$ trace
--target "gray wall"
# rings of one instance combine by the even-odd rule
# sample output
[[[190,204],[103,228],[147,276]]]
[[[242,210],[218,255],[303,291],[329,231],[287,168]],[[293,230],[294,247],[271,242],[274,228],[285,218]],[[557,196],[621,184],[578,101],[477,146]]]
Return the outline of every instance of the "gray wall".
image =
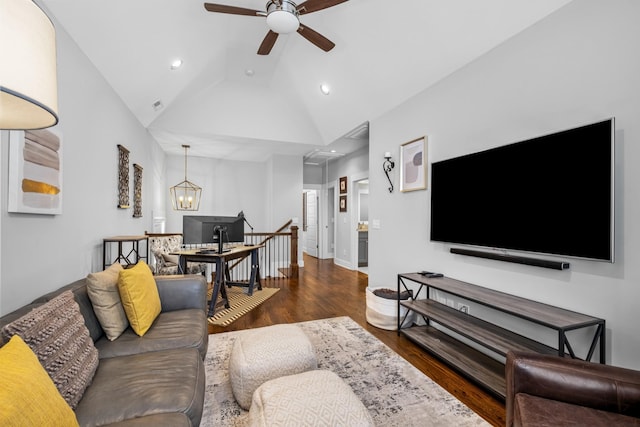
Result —
[[[370,180],[370,222],[377,219],[381,224],[380,230],[370,229],[370,286],[395,285],[397,273],[424,269],[442,272],[451,277],[606,319],[608,363],[640,369],[640,340],[637,335],[638,313],[634,303],[640,300],[640,228],[636,226],[640,204],[640,171],[637,166],[640,159],[640,56],[636,54],[640,32],[636,21],[640,13],[640,2],[617,0],[610,2],[584,0],[571,3],[444,80],[379,118],[371,120],[370,170],[377,171],[384,151],[392,151],[397,161],[399,144],[423,135],[428,135],[429,163],[616,116],[617,157],[616,264],[571,260],[571,269],[563,272],[449,254],[449,245],[429,242],[429,191],[389,194],[386,190],[386,178],[382,172],[371,172]],[[397,167],[393,178],[398,186]]]
[[[168,187],[184,180],[184,157],[166,155],[62,28],[57,24],[58,79],[60,124],[63,142],[63,214],[55,216],[7,213],[8,131],[0,132],[1,189],[0,236],[0,315],[11,311],[47,292],[102,269],[102,238],[119,235],[139,235],[152,230],[154,217],[166,218],[166,232],[182,231],[182,213],[172,211]],[[236,162],[190,157],[188,161],[188,178],[204,188],[202,209],[196,214],[236,215],[242,209],[256,231],[273,231],[289,219],[302,217],[302,156],[273,156],[266,162]],[[132,209],[117,209],[117,174],[118,158],[117,143],[130,150],[130,167],[135,162],[143,167],[143,218],[132,218]],[[130,170],[130,195],[133,195],[133,178]]]
[[[357,212],[354,208],[356,201],[357,194],[356,187],[353,182],[369,177],[369,152],[367,148],[364,148],[344,157],[340,158],[329,163],[327,182],[335,184],[335,208],[337,212],[335,219],[335,232],[336,238],[334,252],[334,262],[346,268],[354,269],[357,268],[357,249],[355,245],[356,240]],[[348,180],[347,203],[347,212],[343,213],[339,212],[339,177],[346,176]]]
[[[62,134],[63,166],[63,212],[60,216],[7,213],[8,132],[3,131],[0,149],[1,165],[1,240],[0,313],[5,313],[48,291],[102,268],[102,238],[117,235],[140,234],[151,227],[152,195],[156,190],[153,177],[162,166],[163,155],[157,145],[63,29],[57,25],[58,78],[60,122],[58,128]],[[118,209],[117,175],[118,155],[117,144],[121,144],[130,150],[130,196],[132,197],[133,180],[132,163],[143,166],[143,218],[132,218],[132,209]]]

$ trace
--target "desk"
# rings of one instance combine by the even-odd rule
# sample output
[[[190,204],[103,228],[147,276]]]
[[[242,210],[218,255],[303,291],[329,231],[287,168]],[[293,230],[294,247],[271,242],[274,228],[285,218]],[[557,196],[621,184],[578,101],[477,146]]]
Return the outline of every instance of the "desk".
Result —
[[[219,293],[221,293],[226,308],[230,308],[229,307],[225,286],[239,286],[248,287],[248,295],[252,295],[255,284],[261,291],[258,250],[264,245],[255,245],[251,246],[239,246],[222,253],[200,253],[204,248],[179,251],[172,254],[180,256],[180,271],[186,271],[187,262],[198,262],[215,263],[216,267],[215,281],[213,286],[213,290],[208,312],[208,317],[212,317],[215,312],[215,305]],[[232,282],[229,277],[228,262],[235,259],[247,257],[245,256],[251,255],[251,270],[250,277],[248,282]]]

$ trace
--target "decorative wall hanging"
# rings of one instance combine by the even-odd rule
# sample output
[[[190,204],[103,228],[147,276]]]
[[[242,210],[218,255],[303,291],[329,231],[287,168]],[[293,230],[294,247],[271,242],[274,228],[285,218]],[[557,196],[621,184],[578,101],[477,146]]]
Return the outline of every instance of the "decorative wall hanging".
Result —
[[[118,144],[119,163],[118,164],[118,193],[119,195],[117,208],[124,209],[129,208],[129,151],[122,145]]]
[[[344,194],[347,193],[347,178],[346,176],[344,177],[339,178],[339,186],[340,194]]]
[[[427,184],[426,179],[426,137],[422,137],[408,142],[401,145],[400,156],[400,173],[401,177],[400,188],[400,192],[406,192],[426,189]]]
[[[339,211],[342,212],[347,212],[347,196],[345,195],[341,195],[339,198]]]
[[[142,217],[142,178],[143,168],[137,164],[133,164],[134,170],[134,204],[133,217]]]
[[[62,140],[60,132],[56,127],[45,130],[10,131],[9,136],[9,157],[8,212],[44,214],[62,214]]]

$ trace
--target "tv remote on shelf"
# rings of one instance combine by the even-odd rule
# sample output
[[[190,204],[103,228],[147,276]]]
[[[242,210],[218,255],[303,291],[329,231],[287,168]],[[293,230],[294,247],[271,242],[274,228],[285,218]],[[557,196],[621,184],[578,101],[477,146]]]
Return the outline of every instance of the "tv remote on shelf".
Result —
[[[417,273],[419,274],[429,278],[434,278],[443,277],[443,274],[439,273],[432,272],[426,271],[421,271]]]

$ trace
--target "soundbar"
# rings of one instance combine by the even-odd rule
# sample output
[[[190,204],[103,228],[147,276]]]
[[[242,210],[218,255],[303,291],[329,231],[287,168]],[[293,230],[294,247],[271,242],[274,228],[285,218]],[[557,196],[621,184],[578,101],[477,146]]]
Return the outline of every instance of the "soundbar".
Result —
[[[534,266],[552,269],[561,270],[570,269],[570,263],[562,261],[558,261],[518,256],[489,252],[459,248],[451,248],[450,253],[471,256],[502,261],[514,263]]]

